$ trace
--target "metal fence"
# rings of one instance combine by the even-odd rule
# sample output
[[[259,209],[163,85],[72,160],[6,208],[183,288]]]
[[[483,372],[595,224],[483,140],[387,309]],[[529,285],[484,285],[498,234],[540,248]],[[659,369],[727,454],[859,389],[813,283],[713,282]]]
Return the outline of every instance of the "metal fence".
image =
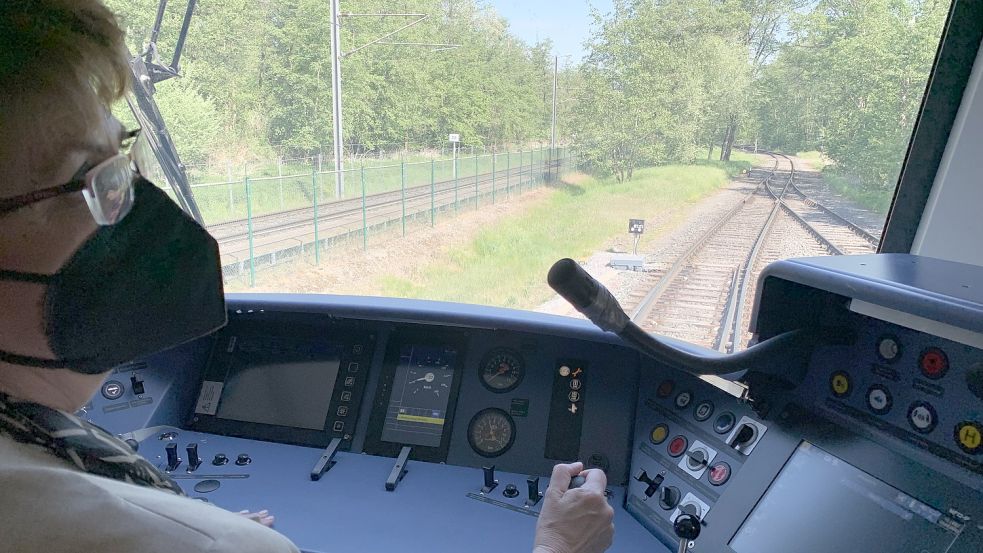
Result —
[[[302,259],[314,264],[320,263],[323,249],[339,244],[358,245],[367,250],[370,234],[404,236],[415,225],[434,226],[440,218],[450,217],[464,209],[474,210],[518,197],[576,167],[576,160],[569,149],[551,150],[547,148],[421,161],[376,161],[344,168],[339,187],[337,171],[319,171],[316,158],[279,162],[276,175],[243,175],[241,179],[194,183],[191,187],[208,229],[219,242],[224,273],[228,279],[247,279],[250,286],[255,285],[257,271],[290,260]]]

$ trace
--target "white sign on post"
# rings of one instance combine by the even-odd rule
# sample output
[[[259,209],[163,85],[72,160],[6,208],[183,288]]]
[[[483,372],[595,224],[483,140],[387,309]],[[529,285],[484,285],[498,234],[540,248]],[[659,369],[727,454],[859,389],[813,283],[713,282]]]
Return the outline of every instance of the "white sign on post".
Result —
[[[456,133],[452,134],[449,134],[449,141],[455,143],[460,142],[460,135]]]

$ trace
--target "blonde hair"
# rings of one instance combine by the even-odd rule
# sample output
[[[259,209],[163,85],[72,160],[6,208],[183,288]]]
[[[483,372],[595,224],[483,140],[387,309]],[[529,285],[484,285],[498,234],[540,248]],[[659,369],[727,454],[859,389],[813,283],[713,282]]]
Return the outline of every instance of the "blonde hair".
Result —
[[[80,94],[79,87],[89,87],[104,106],[108,106],[125,92],[129,77],[123,33],[113,13],[98,0],[3,0],[0,4],[0,105],[7,106],[18,104],[32,96],[46,96],[50,93]]]

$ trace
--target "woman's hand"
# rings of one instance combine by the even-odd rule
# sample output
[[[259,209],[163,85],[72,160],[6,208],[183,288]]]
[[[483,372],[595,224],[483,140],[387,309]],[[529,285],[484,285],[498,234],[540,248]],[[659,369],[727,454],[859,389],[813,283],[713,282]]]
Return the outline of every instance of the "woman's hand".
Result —
[[[241,510],[238,514],[265,526],[272,528],[275,518],[275,517],[269,514],[267,510],[262,510],[258,512],[254,513],[247,510]]]
[[[614,532],[613,509],[608,503],[605,495],[606,477],[600,469],[583,470],[583,463],[555,465],[536,529],[534,553],[602,553],[612,544]],[[569,486],[572,478],[578,475],[584,476],[586,481],[582,486],[571,490]]]

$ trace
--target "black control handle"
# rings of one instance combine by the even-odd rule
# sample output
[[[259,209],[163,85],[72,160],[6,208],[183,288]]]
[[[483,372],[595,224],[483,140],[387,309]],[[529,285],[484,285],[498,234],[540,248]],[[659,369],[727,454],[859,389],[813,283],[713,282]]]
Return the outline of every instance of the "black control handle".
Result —
[[[167,464],[165,470],[168,472],[172,472],[180,465],[181,461],[178,455],[178,447],[176,443],[170,443],[165,446],[165,449]]]
[[[777,335],[735,354],[701,354],[691,353],[662,338],[649,334],[632,321],[611,293],[572,259],[566,258],[556,262],[550,270],[547,279],[550,286],[580,312],[601,329],[617,334],[622,340],[644,354],[660,362],[696,375],[730,375],[735,377],[749,369],[795,383],[800,382],[805,373],[804,363],[790,363],[786,360],[792,355],[806,359],[804,355],[796,354],[815,342],[815,337],[801,329]]]

